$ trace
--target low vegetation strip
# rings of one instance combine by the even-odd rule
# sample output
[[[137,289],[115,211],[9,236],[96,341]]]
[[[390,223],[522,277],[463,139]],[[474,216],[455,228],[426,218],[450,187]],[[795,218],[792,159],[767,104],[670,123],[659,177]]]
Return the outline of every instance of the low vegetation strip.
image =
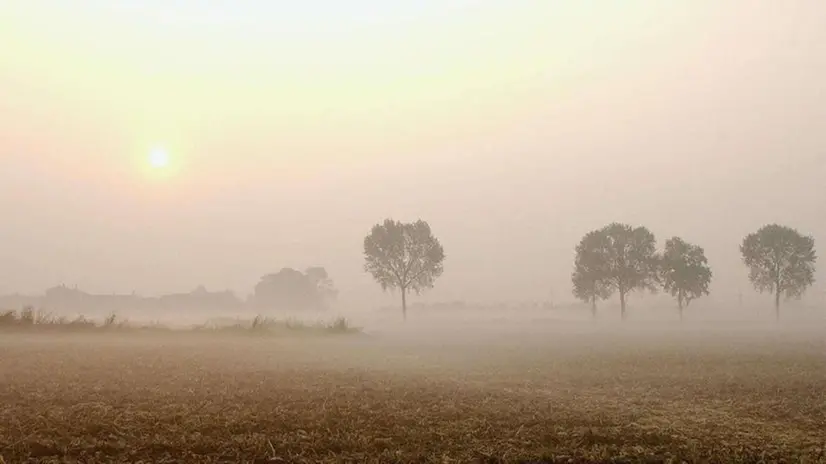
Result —
[[[237,319],[223,322],[212,321],[182,329],[168,327],[159,323],[149,324],[134,324],[125,319],[119,319],[114,313],[99,322],[81,315],[71,319],[64,316],[58,317],[46,312],[37,311],[32,308],[26,308],[19,312],[11,310],[0,312],[0,330],[7,331],[48,332],[80,332],[84,333],[103,332],[115,332],[124,334],[138,332],[167,333],[211,333],[271,335],[300,334],[344,334],[361,333],[361,328],[352,326],[346,318],[339,317],[329,321],[318,321],[310,322],[294,319],[279,319],[257,316],[250,320]]]

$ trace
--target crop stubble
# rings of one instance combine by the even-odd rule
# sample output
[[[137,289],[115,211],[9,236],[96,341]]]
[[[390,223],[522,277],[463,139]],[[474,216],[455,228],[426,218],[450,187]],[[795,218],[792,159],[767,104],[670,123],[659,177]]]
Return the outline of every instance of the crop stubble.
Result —
[[[233,338],[138,337],[120,340],[105,336],[25,337],[6,336],[0,343],[0,456],[7,462],[503,462],[671,462],[826,462],[826,358],[822,339],[807,337],[760,337],[747,341],[648,341],[594,336],[447,345],[391,343],[364,337],[329,340],[253,340]]]

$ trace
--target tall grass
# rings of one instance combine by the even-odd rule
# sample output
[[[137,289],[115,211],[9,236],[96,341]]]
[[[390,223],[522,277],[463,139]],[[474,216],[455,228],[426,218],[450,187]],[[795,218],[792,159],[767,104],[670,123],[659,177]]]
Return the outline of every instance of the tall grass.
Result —
[[[249,321],[237,320],[233,323],[209,323],[195,327],[199,331],[234,332],[245,332],[263,334],[293,333],[316,334],[345,334],[362,332],[362,328],[354,327],[346,318],[338,317],[330,321],[320,321],[308,322],[293,318],[279,319],[258,315]]]

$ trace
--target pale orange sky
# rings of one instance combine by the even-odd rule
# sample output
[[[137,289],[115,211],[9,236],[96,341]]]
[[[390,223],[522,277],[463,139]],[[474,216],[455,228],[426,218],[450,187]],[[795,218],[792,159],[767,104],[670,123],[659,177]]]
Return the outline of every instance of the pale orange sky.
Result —
[[[554,298],[569,301],[572,249],[583,233],[614,220],[649,226],[661,242],[676,233],[705,247],[715,271],[714,293],[722,300],[748,288],[736,248],[745,234],[768,222],[783,222],[826,243],[826,137],[826,5],[819,1],[477,1],[339,2],[316,0],[289,7],[286,2],[170,2],[155,0],[140,2],[11,0],[0,7],[0,292],[38,291],[61,282],[94,291],[155,293],[188,290],[198,285],[247,293],[260,275],[285,267],[327,266],[349,304],[389,301],[362,271],[362,238],[383,217],[428,220],[447,249],[446,271],[427,299],[489,301]],[[166,147],[174,164],[164,176],[148,169],[147,155],[154,146]]]

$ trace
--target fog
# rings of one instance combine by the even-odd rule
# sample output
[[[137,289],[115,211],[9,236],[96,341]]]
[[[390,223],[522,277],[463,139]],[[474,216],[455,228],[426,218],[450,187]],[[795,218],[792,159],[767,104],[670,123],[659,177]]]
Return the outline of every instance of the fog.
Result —
[[[818,0],[629,0],[610,2],[576,0],[210,1],[0,0],[0,462],[422,462],[824,462],[823,433],[826,428],[826,280],[817,265],[818,246],[826,241],[826,2]]]
[[[60,283],[90,292],[153,295],[188,291],[199,285],[247,296],[262,275],[287,267],[325,266],[340,292],[336,310],[347,312],[398,304],[398,294],[384,293],[363,269],[362,243],[371,226],[386,218],[427,220],[446,250],[445,272],[432,290],[411,298],[413,302],[463,301],[476,304],[532,302],[571,303],[570,279],[575,245],[584,233],[614,220],[648,227],[661,243],[676,234],[704,247],[715,274],[706,307],[731,308],[739,304],[771,306],[770,297],[752,292],[738,249],[743,236],[768,223],[786,224],[822,241],[826,236],[822,181],[826,175],[822,122],[826,117],[824,4],[818,1],[637,3],[621,8],[523,2],[510,9],[485,1],[445,10],[429,4],[416,12],[388,10],[364,24],[346,15],[341,27],[358,37],[335,50],[339,35],[247,36],[222,44],[205,36],[258,27],[285,13],[323,27],[310,12],[246,5],[221,20],[152,22],[153,3],[139,14],[93,3],[73,9],[54,1],[54,15],[31,3],[11,2],[0,11],[0,127],[0,292],[33,294]],[[164,177],[148,172],[143,159],[154,144],[163,144],[181,165]],[[279,69],[258,67],[245,55],[269,49],[274,61],[282,57],[293,73],[266,83]],[[398,48],[370,49],[365,40],[399,28]],[[824,302],[824,287],[818,282],[804,296],[809,305]],[[417,61],[416,67],[400,67],[405,55]],[[334,86],[324,73],[347,77]],[[448,44],[438,52],[430,48],[437,40]]]

